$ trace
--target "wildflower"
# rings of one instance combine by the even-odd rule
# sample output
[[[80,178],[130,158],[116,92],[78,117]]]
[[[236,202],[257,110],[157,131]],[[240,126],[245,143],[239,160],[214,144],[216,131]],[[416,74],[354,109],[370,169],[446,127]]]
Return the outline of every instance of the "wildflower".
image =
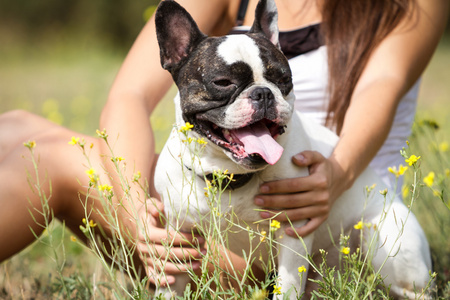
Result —
[[[185,133],[190,130],[195,126],[193,125],[188,122],[186,122],[185,125],[181,126],[179,130],[179,132]]]
[[[379,193],[384,196],[386,196],[388,192],[388,190],[386,187],[384,190],[380,190]]]
[[[70,145],[76,145],[79,141],[79,139],[81,138],[77,137],[72,136],[71,140],[67,143]]]
[[[72,242],[76,242],[77,240],[75,236],[71,235],[70,238],[70,239]]]
[[[307,271],[305,266],[303,264],[302,266],[298,268],[298,272],[301,273],[303,273]]]
[[[434,172],[429,172],[427,176],[423,179],[423,182],[429,187],[430,187],[434,184],[435,174]]]
[[[363,228],[365,225],[368,229],[369,228],[373,225],[369,222],[370,223],[364,223],[361,221],[358,222],[358,223],[354,225],[354,228],[358,230],[364,229]]]
[[[105,139],[108,137],[108,134],[107,134],[105,129],[101,131],[97,129],[96,132],[98,136],[99,137]]]
[[[376,187],[376,184],[373,184],[373,185],[369,187],[370,186],[366,186],[366,190],[368,194],[369,193]]]
[[[450,169],[445,169],[445,173],[446,177],[450,177]]]
[[[91,169],[85,171],[85,172],[89,177],[91,183],[96,183],[98,181],[98,177],[94,169],[93,168],[89,168]]]
[[[96,222],[95,224],[93,220],[90,220],[89,222],[89,226],[92,228],[96,227],[97,226]]]
[[[261,233],[260,242],[264,242],[267,236],[267,232],[263,230],[262,232],[261,230]]]
[[[113,162],[119,162],[124,160],[124,158],[119,156],[120,157],[112,157],[111,160]]]
[[[280,227],[280,222],[276,220],[272,220],[270,224],[270,227],[272,231],[275,231],[279,229]]]
[[[281,295],[281,286],[274,285],[273,288],[273,294],[280,295]]]
[[[350,252],[350,248],[348,247],[344,247],[341,249],[341,253],[342,253],[346,255],[348,255]]]
[[[360,221],[358,223],[354,225],[354,228],[358,230],[362,229],[363,227],[363,223],[364,222]]]
[[[108,184],[102,184],[104,185],[100,185],[99,188],[100,191],[110,191],[112,190],[112,186],[106,185]]]
[[[414,165],[421,157],[422,156],[418,156],[418,157],[414,155],[412,155],[407,159],[404,161],[407,162],[409,165],[410,166]]]
[[[200,145],[206,145],[207,143],[208,142],[203,139],[205,138],[200,138],[202,139],[197,139],[196,142]]]
[[[440,152],[447,152],[449,150],[449,146],[448,142],[445,141],[439,144],[439,148]]]
[[[24,146],[30,149],[31,149],[35,148],[36,144],[36,142],[34,141],[29,141],[22,144],[24,145]]]
[[[400,164],[398,169],[398,171],[396,166],[388,168],[388,171],[393,174],[398,178],[399,176],[403,175],[408,168],[407,166],[402,166],[404,165]]]
[[[138,181],[141,177],[141,172],[139,171],[137,172],[133,175],[133,180],[131,181],[135,182],[139,182]]]

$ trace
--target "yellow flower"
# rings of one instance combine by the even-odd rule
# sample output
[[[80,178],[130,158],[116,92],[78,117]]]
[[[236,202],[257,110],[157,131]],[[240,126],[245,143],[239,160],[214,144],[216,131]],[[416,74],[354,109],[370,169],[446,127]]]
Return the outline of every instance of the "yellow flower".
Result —
[[[272,220],[270,224],[270,227],[272,231],[275,231],[280,228],[280,222],[276,220]]]
[[[373,225],[369,222],[370,223],[364,223],[361,221],[358,222],[358,223],[354,225],[354,228],[358,230],[364,229],[363,228],[365,225],[368,229],[369,228]]]
[[[267,232],[263,230],[262,232],[261,230],[261,233],[260,242],[264,242],[266,238],[267,234]]]
[[[439,144],[439,148],[440,152],[447,152],[449,150],[449,146],[448,142],[445,141]]]
[[[99,137],[105,139],[108,137],[108,134],[107,134],[105,129],[101,131],[97,129],[96,132],[98,136]]]
[[[77,240],[75,236],[71,235],[70,238],[70,239],[72,242],[76,242]]]
[[[348,255],[350,252],[350,248],[348,247],[344,247],[341,249],[341,253],[342,253],[346,255]]]
[[[445,169],[445,175],[448,177],[450,177],[450,169]]]
[[[307,271],[305,266],[303,264],[302,266],[298,268],[298,272],[301,273],[303,273]]]
[[[369,193],[376,187],[376,184],[373,184],[373,185],[369,187],[370,186],[366,186],[366,190],[368,194]]]
[[[30,149],[35,148],[36,144],[36,142],[34,141],[30,141],[23,143],[24,146]]]
[[[76,145],[79,141],[80,138],[78,136],[77,138],[73,136],[72,135],[71,141],[68,142],[69,145]]]
[[[197,143],[200,145],[206,145],[207,143],[208,142],[203,139],[205,138],[200,138],[202,139],[197,139]]]
[[[274,285],[273,288],[273,293],[279,295],[281,295],[281,286]]]
[[[119,162],[124,160],[124,158],[120,156],[118,157],[113,157],[112,156],[111,161],[115,162]]]
[[[430,187],[434,184],[435,174],[434,172],[429,172],[427,176],[423,179],[423,182],[429,187]]]
[[[110,191],[112,190],[112,186],[106,185],[108,184],[102,184],[104,185],[100,185],[99,188],[100,191]]]
[[[384,196],[386,196],[388,192],[388,190],[386,187],[384,190],[380,190],[379,193]]]
[[[179,132],[185,133],[186,132],[190,130],[195,126],[193,125],[188,122],[186,122],[185,125],[181,126],[179,130]]]
[[[398,178],[399,176],[403,175],[408,168],[407,166],[402,166],[404,165],[400,164],[398,169],[398,171],[396,166],[388,168],[388,171],[393,174]]]
[[[95,224],[93,220],[90,220],[89,222],[89,226],[92,228],[96,227],[97,226],[96,222]]]
[[[141,177],[141,172],[139,171],[137,172],[133,175],[133,180],[131,181],[135,182],[139,182],[138,181]]]
[[[411,166],[415,164],[421,157],[422,156],[418,156],[418,157],[414,155],[412,155],[407,159],[404,161],[410,165],[408,166]]]
[[[360,221],[358,223],[354,225],[354,228],[358,230],[362,229],[363,227],[363,223],[364,222]]]

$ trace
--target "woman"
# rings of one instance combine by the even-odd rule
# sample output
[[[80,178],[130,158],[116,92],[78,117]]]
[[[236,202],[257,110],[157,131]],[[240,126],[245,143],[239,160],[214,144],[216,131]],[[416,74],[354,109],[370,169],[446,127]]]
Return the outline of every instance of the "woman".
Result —
[[[372,160],[381,164],[380,171],[391,165],[389,149],[377,156],[378,150],[395,139],[389,135],[396,121],[406,122],[406,129],[401,130],[401,140],[406,140],[412,120],[413,112],[399,118],[401,103],[409,103],[404,96],[415,84],[429,61],[443,31],[448,13],[448,0],[387,1],[373,0],[344,1],[332,0],[277,0],[280,32],[290,31],[320,23],[321,32],[316,47],[305,52],[293,50],[291,61],[297,98],[296,108],[311,114],[318,122],[323,122],[340,134],[340,140],[331,157],[327,158],[312,150],[293,156],[293,164],[309,167],[311,176],[266,183],[261,188],[261,194],[255,198],[255,203],[275,213],[280,206],[287,213],[276,216],[279,221],[305,219],[310,220],[304,227],[286,230],[286,234],[306,236],[325,221],[334,201],[348,188]],[[38,233],[40,229],[30,216],[28,198],[36,208],[41,204],[36,196],[22,188],[27,185],[22,164],[30,164],[20,158],[26,151],[21,143],[29,139],[37,140],[36,152],[40,155],[41,166],[46,169],[53,186],[51,205],[57,217],[65,220],[67,226],[80,235],[79,226],[85,210],[80,204],[78,193],[88,182],[80,151],[75,148],[66,149],[71,137],[80,135],[23,112],[11,112],[0,117],[0,182],[10,182],[8,188],[0,190],[1,221],[0,242],[10,240],[9,246],[0,248],[0,261],[14,254],[34,240],[28,226]],[[152,182],[152,167],[155,163],[154,139],[148,117],[172,84],[170,75],[160,67],[158,51],[153,18],[144,28],[126,58],[116,78],[100,120],[100,129],[105,127],[115,146],[113,151],[127,161],[126,177],[131,178],[137,170],[141,172],[141,182]],[[251,26],[257,0],[250,0],[246,11],[240,0],[205,0],[199,6],[197,1],[181,0],[177,1],[190,12],[203,32],[210,35],[223,35],[229,33],[239,20],[241,26]],[[158,221],[159,212],[164,207],[158,202],[154,205],[143,205],[154,201],[141,199],[131,203],[120,203],[122,223],[133,233],[136,221],[127,214],[137,205],[148,228],[148,238],[155,243],[155,248],[164,259],[167,254],[160,242],[168,236]],[[106,144],[85,135],[87,144],[94,143],[91,158],[94,169],[101,170],[103,164],[110,174],[116,174],[113,165],[100,157],[102,153],[109,155]],[[187,251],[194,257],[200,257],[200,253],[186,246],[196,238],[186,235],[175,238],[184,248],[175,247],[171,255],[182,259]],[[176,279],[171,275],[183,270],[187,264],[168,263],[164,270],[168,276],[162,281],[172,282]],[[154,274],[153,261],[145,255],[146,245],[141,234],[138,244],[144,253],[140,258],[148,265],[147,274]],[[115,193],[120,196],[121,189],[116,187],[118,179],[112,175],[111,184],[115,186]],[[13,233],[2,225],[16,223]],[[303,73],[301,67],[310,64],[306,69],[317,74]],[[94,215],[93,219],[99,223],[104,223],[100,215]],[[261,212],[262,219],[272,215],[268,212]],[[90,205],[100,207],[92,198]],[[14,134],[4,129],[14,127]],[[199,262],[193,262],[194,269],[199,267]],[[238,18],[238,11],[242,11],[243,18]],[[200,244],[204,241],[197,237]]]

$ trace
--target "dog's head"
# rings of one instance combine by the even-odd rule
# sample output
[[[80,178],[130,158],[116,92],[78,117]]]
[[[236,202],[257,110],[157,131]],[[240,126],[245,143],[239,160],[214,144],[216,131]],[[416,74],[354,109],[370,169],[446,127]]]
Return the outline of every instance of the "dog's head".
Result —
[[[206,138],[234,161],[247,169],[259,169],[275,162],[280,158],[283,149],[276,141],[277,137],[284,132],[284,128],[290,119],[293,109],[293,100],[291,72],[287,60],[280,50],[278,42],[277,9],[272,0],[261,0],[257,6],[254,23],[248,34],[219,37],[208,37],[203,34],[187,11],[175,1],[162,1],[156,12],[156,26],[162,67],[170,72],[179,89],[182,119],[194,125],[193,131]]]

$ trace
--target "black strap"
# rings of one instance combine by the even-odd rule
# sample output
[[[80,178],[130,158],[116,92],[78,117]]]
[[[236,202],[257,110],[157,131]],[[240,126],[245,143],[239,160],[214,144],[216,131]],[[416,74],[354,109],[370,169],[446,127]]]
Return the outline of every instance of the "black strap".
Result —
[[[299,55],[304,54],[310,51],[317,49],[325,44],[320,29],[320,23],[312,25],[291,31],[281,31],[279,34],[279,40],[280,46],[283,52],[288,59],[292,58]]]
[[[248,6],[248,4],[249,0],[241,0],[239,8],[236,22],[236,26],[240,26],[242,25],[245,18],[246,13]]]
[[[252,178],[255,173],[246,173],[242,174],[233,174],[232,180],[231,181],[227,178],[222,182],[222,186],[227,188],[225,189],[230,189],[234,190],[239,188],[243,186],[249,182]],[[199,174],[197,174],[200,178],[204,180],[205,178],[209,181],[212,182],[214,179],[214,175],[211,173],[203,176]],[[187,170],[192,171],[192,170],[189,166],[184,165]]]
[[[306,53],[317,49],[321,46],[325,45],[320,29],[320,23],[316,24],[294,30],[288,31],[279,31],[279,41],[281,49],[286,57],[289,59]],[[248,33],[248,29],[239,28],[235,28],[228,34],[243,34]]]

